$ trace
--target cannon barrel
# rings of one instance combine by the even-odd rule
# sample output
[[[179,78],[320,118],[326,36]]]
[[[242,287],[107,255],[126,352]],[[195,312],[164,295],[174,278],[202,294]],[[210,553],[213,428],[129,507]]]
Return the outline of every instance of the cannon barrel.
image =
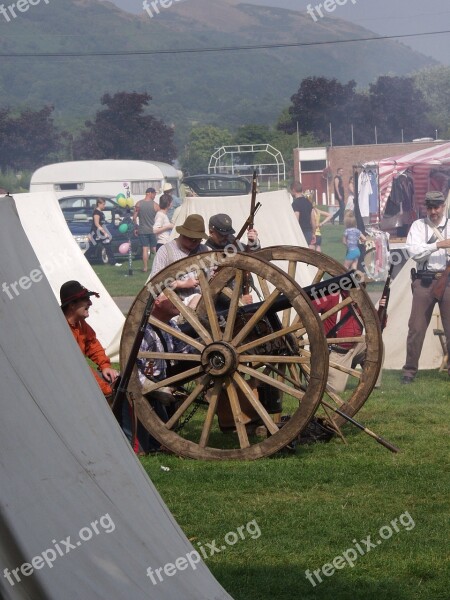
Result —
[[[325,296],[341,292],[347,292],[360,286],[360,282],[354,269],[344,274],[332,277],[319,283],[301,288],[307,295],[311,301],[319,300]],[[291,308],[291,304],[288,298],[282,293],[269,309],[268,314],[269,317],[275,315],[277,312]],[[263,301],[241,306],[238,310],[240,314],[252,314],[256,312],[263,303]],[[189,323],[183,323],[180,328],[183,332],[189,335],[195,335],[195,332]],[[217,311],[217,317],[227,317],[229,311],[226,309]]]
[[[361,285],[357,277],[355,269],[344,274],[333,277],[316,284],[301,288],[307,295],[311,301],[319,300],[325,296],[341,292],[347,292],[351,289],[357,288]],[[291,303],[285,295],[282,293],[270,308],[267,314],[272,314],[291,307]],[[263,302],[257,302],[239,307],[239,312],[246,314],[256,312]],[[225,309],[224,311],[218,311],[218,315],[226,316],[227,312]]]

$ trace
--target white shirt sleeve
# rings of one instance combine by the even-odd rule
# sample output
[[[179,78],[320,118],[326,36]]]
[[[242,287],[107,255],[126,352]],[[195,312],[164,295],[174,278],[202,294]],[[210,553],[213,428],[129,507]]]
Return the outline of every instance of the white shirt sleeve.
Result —
[[[432,254],[438,250],[436,243],[437,242],[427,243],[427,228],[429,234],[428,239],[433,235],[433,231],[430,227],[426,228],[425,221],[422,219],[416,221],[412,224],[406,240],[406,247],[409,255],[417,262],[422,262],[428,258]]]

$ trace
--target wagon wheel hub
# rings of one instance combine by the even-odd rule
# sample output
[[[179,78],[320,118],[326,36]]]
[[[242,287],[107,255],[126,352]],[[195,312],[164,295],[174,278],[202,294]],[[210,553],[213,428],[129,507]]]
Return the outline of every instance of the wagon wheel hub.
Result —
[[[207,346],[204,350],[201,357],[201,362],[206,372],[211,375],[217,377],[222,377],[236,371],[238,363],[237,353],[232,346],[224,342],[216,342]]]

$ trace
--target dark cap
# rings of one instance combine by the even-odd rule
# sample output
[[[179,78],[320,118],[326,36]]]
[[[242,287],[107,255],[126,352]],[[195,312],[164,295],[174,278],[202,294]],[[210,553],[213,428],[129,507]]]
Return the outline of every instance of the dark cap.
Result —
[[[93,296],[99,297],[99,294],[96,292],[90,291],[86,288],[82,286],[79,282],[75,280],[65,282],[60,289],[60,293],[61,309],[70,303],[78,301]]]
[[[211,217],[209,221],[209,227],[214,229],[220,233],[225,234],[231,234],[236,233],[232,226],[232,221],[229,215],[225,214],[216,214]]]
[[[445,204],[445,199],[444,195],[440,192],[436,191],[431,191],[426,193],[425,198],[425,203],[426,207],[430,208],[433,207],[438,207],[444,204]]]
[[[148,188],[147,188],[145,193],[147,194],[150,193],[156,193],[156,192],[155,188],[151,187],[150,187]]]

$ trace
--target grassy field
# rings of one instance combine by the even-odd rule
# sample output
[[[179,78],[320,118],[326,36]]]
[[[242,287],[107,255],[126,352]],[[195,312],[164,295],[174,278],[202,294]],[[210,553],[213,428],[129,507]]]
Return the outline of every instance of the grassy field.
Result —
[[[424,371],[413,386],[400,386],[398,372],[386,372],[381,390],[375,391],[358,416],[359,420],[401,448],[401,453],[394,455],[365,435],[349,426],[345,429],[348,446],[338,440],[299,447],[294,455],[282,454],[255,462],[202,462],[161,455],[142,459],[143,466],[193,545],[207,550],[214,539],[222,551],[207,559],[207,565],[235,600],[289,600],[293,598],[349,600],[356,598],[383,600],[443,600],[449,597],[450,577],[448,543],[450,537],[448,513],[449,485],[448,441],[450,412],[447,375]],[[328,576],[316,571],[334,560],[340,569],[331,574],[332,567],[324,567]],[[236,532],[240,526],[243,535],[232,545]],[[304,575],[309,568],[312,583]]]

